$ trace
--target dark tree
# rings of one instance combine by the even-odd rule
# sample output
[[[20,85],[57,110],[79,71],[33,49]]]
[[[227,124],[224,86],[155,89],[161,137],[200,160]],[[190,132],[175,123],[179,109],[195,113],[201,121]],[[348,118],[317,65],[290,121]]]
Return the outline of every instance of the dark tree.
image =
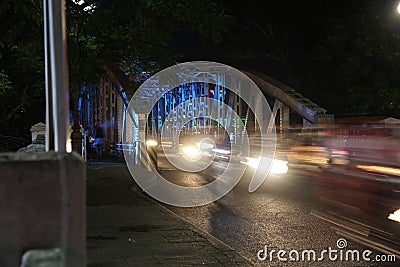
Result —
[[[396,17],[395,6],[387,1],[377,1],[372,4],[360,10],[358,14],[339,19],[332,19],[329,23],[328,37],[324,43],[316,48],[314,52],[313,69],[309,75],[312,80],[312,91],[331,112],[339,113],[368,113],[372,115],[381,115],[400,116],[400,76],[398,75],[400,63],[400,16]]]
[[[84,85],[97,83],[100,76],[105,74],[106,70],[117,66],[133,76],[138,72],[144,69],[156,70],[180,60],[184,53],[175,48],[182,30],[213,42],[218,41],[224,28],[225,15],[219,7],[211,0],[202,1],[198,0],[190,1],[178,0],[170,1],[148,0],[91,0],[81,1],[72,0],[67,2],[67,30],[71,97],[72,103],[72,110],[76,110],[77,100],[82,92],[78,89]],[[42,0],[3,0],[0,5],[0,134],[29,137],[29,127],[39,121],[44,121],[45,102],[44,93],[44,74]],[[137,86],[127,86],[133,90]]]
[[[21,0],[13,1],[3,0],[0,4],[0,112],[0,135],[21,136],[26,139],[29,139],[29,129],[32,124],[41,120],[44,116],[44,73],[43,50],[42,1],[38,0]]]

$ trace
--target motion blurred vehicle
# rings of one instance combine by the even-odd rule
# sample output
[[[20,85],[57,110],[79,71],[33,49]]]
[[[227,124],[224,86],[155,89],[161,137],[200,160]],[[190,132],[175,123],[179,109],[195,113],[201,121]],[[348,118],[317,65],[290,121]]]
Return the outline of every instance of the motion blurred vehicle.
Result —
[[[353,162],[367,162],[385,166],[400,166],[400,150],[398,149],[399,139],[393,135],[392,129],[378,125],[373,125],[369,126],[354,126],[342,127],[329,130],[326,133],[323,144],[330,150],[330,163],[335,164],[349,164]]]
[[[329,160],[329,156],[328,151],[325,147],[321,146],[315,146],[311,145],[307,146],[303,146],[296,146],[290,149],[287,156],[290,163],[294,168],[296,164],[297,165],[312,165],[316,166],[323,165],[327,164]]]
[[[290,167],[294,172],[298,173],[306,171],[314,171],[318,170],[319,166],[323,166],[329,163],[330,157],[330,152],[328,148],[323,144],[324,129],[314,128],[307,128],[294,135],[293,145],[288,146],[287,154],[287,158]]]
[[[243,164],[253,171],[258,168],[262,168],[266,166],[259,166],[260,156],[259,146],[253,142],[250,142],[249,153],[247,156],[243,154],[242,144],[232,145],[229,139],[225,138],[214,139],[212,135],[202,135],[187,136],[180,137],[179,153],[189,160],[195,160],[200,159],[200,156],[213,157],[214,161],[218,161],[227,163],[230,162],[236,164]],[[270,168],[265,170],[265,172],[274,175],[282,175],[288,172],[288,163],[285,159],[271,158],[272,164]],[[215,140],[226,140],[223,142]]]
[[[389,128],[381,126],[358,126],[352,125],[347,127],[342,127],[328,131],[324,137],[323,144],[329,152],[329,159],[328,164],[319,166],[320,171],[311,173],[314,177],[314,188],[315,196],[322,205],[324,212],[316,215],[334,225],[338,232],[361,243],[371,246],[386,253],[400,256],[400,139],[392,134]]]

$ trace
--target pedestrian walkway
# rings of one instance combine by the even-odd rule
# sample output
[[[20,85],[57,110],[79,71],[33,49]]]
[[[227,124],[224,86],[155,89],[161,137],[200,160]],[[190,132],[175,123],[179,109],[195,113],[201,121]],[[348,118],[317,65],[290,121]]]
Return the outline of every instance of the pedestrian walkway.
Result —
[[[88,165],[87,180],[87,259],[89,267],[150,266],[252,266],[251,262],[244,258],[237,252],[225,244],[187,222],[144,194],[134,183],[125,165],[121,164],[96,164],[92,162]]]

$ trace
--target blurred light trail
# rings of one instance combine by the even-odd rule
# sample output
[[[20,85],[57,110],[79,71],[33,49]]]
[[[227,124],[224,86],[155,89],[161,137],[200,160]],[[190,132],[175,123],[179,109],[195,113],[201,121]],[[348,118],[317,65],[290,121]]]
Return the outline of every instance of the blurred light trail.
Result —
[[[400,176],[400,169],[398,168],[389,167],[379,166],[372,166],[360,165],[356,165],[357,168],[370,172],[372,172],[384,174],[398,176]]]
[[[271,168],[270,173],[275,174],[286,174],[288,171],[288,162],[286,161],[275,159],[273,159]],[[258,168],[261,159],[260,158],[256,159],[257,158],[246,157],[247,162],[241,162],[252,168]]]
[[[388,219],[398,222],[400,222],[400,209],[397,210],[393,213],[389,214]]]

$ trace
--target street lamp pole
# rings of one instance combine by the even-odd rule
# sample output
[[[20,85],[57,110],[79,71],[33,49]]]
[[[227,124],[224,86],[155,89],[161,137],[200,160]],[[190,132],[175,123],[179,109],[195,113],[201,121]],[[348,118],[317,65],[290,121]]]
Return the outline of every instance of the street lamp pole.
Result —
[[[66,45],[66,33],[65,10],[65,0],[43,0],[44,14],[45,55],[46,77],[46,151],[53,149],[58,152],[66,152],[66,148],[69,119],[69,105],[68,76]]]

